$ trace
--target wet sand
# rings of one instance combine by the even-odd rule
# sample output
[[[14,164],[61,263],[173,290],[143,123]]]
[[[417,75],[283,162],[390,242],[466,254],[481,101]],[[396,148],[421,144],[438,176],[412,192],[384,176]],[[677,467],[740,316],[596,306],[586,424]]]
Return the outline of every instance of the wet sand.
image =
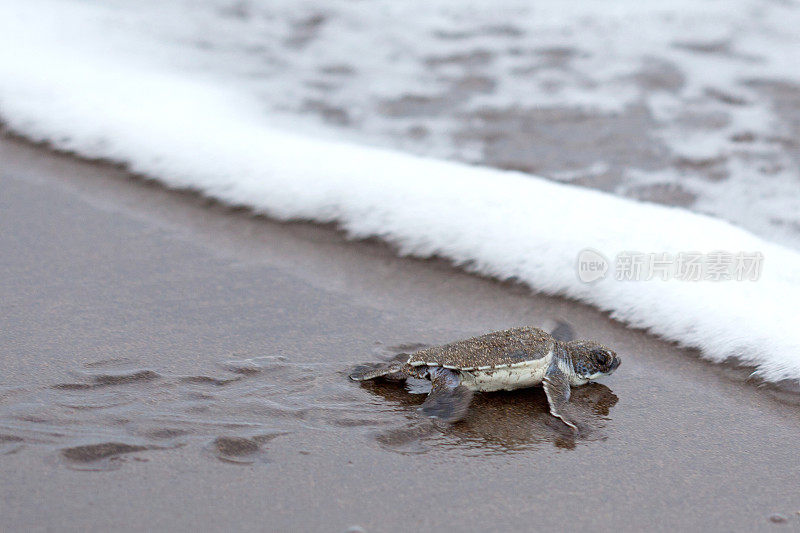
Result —
[[[334,229],[306,224],[280,224],[133,178],[111,165],[81,162],[5,136],[0,139],[0,332],[0,528],[4,530],[164,530],[343,531],[357,525],[368,531],[455,530],[709,530],[800,529],[800,401],[745,381],[745,372],[704,363],[692,353],[611,321],[602,313],[561,299],[531,294],[525,287],[473,277],[441,262],[398,258],[380,242],[347,242]],[[576,390],[574,401],[585,422],[585,433],[575,439],[550,418],[540,389],[477,397],[466,421],[449,427],[417,417],[415,410],[424,397],[394,384],[356,384],[346,379],[347,369],[360,362],[390,358],[397,352],[521,324],[540,324],[554,316],[570,320],[579,334],[613,346],[625,361],[619,371],[599,384]],[[778,513],[786,523],[770,521]]]

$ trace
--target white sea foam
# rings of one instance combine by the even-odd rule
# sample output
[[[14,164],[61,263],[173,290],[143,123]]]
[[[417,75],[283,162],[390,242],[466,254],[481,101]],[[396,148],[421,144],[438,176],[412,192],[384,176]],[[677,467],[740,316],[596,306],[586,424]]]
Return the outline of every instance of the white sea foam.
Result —
[[[102,9],[93,4],[32,2],[0,4],[7,15],[0,19],[0,116],[15,131],[82,155],[121,162],[172,187],[189,187],[228,203],[245,205],[275,218],[336,222],[353,237],[377,236],[397,246],[401,253],[422,256],[441,255],[475,272],[504,279],[517,278],[539,291],[569,296],[611,312],[615,318],[702,351],[703,356],[718,362],[732,356],[752,365],[767,379],[800,378],[800,333],[797,329],[800,294],[800,254],[721,221],[679,209],[639,203],[591,190],[562,185],[525,174],[448,162],[273,129],[268,119],[258,113],[261,100],[239,87],[227,88],[219,79],[165,70],[163,61],[125,54],[125,43],[101,46]],[[610,257],[625,250],[678,253],[684,251],[758,251],[764,255],[764,272],[758,282],[617,281],[611,277],[590,285],[579,282],[575,269],[578,253],[588,246]]]
[[[493,0],[370,0],[65,0],[49,3],[31,0],[4,8],[4,15],[28,9],[34,21],[53,19],[52,35],[87,53],[122,56],[127,64],[161,65],[175,72],[185,72],[257,98],[259,112],[269,115],[271,125],[286,124],[290,129],[441,158],[518,169],[534,169],[546,177],[573,180],[633,198],[658,199],[660,190],[674,190],[688,208],[724,218],[768,238],[800,249],[800,150],[794,140],[800,133],[796,102],[800,95],[800,71],[794,65],[800,41],[800,6],[797,2],[761,0],[616,0],[606,3],[581,0]],[[607,164],[607,171],[597,176],[591,171],[597,162]]]

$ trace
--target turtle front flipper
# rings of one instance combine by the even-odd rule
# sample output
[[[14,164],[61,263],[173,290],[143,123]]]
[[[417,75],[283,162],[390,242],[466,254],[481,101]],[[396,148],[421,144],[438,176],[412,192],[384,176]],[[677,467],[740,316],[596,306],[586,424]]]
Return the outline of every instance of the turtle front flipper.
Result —
[[[570,385],[568,376],[554,363],[548,368],[543,381],[543,387],[547,397],[551,414],[560,419],[567,425],[578,431],[577,422],[568,414],[570,394]]]
[[[461,384],[461,378],[457,372],[439,367],[431,367],[429,371],[432,387],[427,398],[420,408],[421,412],[427,416],[440,419],[447,422],[455,422],[462,419],[466,414],[474,392]]]

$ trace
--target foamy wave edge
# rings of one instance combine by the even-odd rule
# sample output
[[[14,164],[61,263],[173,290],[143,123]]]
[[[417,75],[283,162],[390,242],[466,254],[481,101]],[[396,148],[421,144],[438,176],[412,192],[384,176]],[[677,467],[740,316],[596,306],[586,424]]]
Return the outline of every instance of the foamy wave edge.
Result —
[[[193,189],[227,203],[246,206],[276,219],[335,222],[353,238],[378,237],[394,245],[402,255],[445,257],[475,273],[502,279],[516,279],[543,293],[566,296],[608,312],[617,320],[700,351],[704,358],[720,362],[732,357],[754,368],[765,380],[800,379],[800,331],[797,327],[800,296],[800,255],[720,220],[679,209],[631,201],[595,191],[559,184],[525,174],[421,158],[392,151],[304,137],[271,129],[259,115],[257,102],[216,85],[142,67],[127,66],[110,58],[67,47],[44,32],[11,31],[11,25],[0,24],[0,57],[0,116],[10,129],[26,137],[84,157],[124,163],[131,171],[157,179],[169,187]],[[578,254],[589,247],[613,258],[618,252],[754,251],[764,254],[764,270],[758,282],[617,281],[611,276],[592,285],[580,282],[575,271]]]

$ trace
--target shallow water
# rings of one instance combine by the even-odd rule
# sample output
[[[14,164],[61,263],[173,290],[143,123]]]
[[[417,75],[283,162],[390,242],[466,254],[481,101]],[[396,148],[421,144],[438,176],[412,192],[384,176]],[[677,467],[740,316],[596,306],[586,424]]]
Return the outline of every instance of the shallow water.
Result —
[[[234,463],[269,462],[268,442],[291,433],[303,433],[305,439],[314,439],[314,432],[344,431],[367,446],[374,445],[396,453],[425,453],[433,447],[452,449],[466,456],[518,452],[547,444],[570,449],[582,443],[604,438],[603,429],[618,398],[605,385],[595,384],[574,390],[572,401],[582,422],[582,432],[578,437],[549,415],[546,399],[541,389],[477,395],[467,418],[453,426],[423,417],[416,410],[430,387],[426,381],[406,388],[402,384],[379,381],[359,385],[346,378],[346,370],[337,363],[298,364],[281,355],[219,361],[216,374],[173,375],[140,368],[124,361],[104,360],[87,363],[66,381],[29,389],[0,405],[0,429],[4,454],[24,452],[27,447],[40,447],[58,456],[65,466],[82,470],[104,470],[148,460],[149,455],[165,449],[185,448],[184,452]]]

